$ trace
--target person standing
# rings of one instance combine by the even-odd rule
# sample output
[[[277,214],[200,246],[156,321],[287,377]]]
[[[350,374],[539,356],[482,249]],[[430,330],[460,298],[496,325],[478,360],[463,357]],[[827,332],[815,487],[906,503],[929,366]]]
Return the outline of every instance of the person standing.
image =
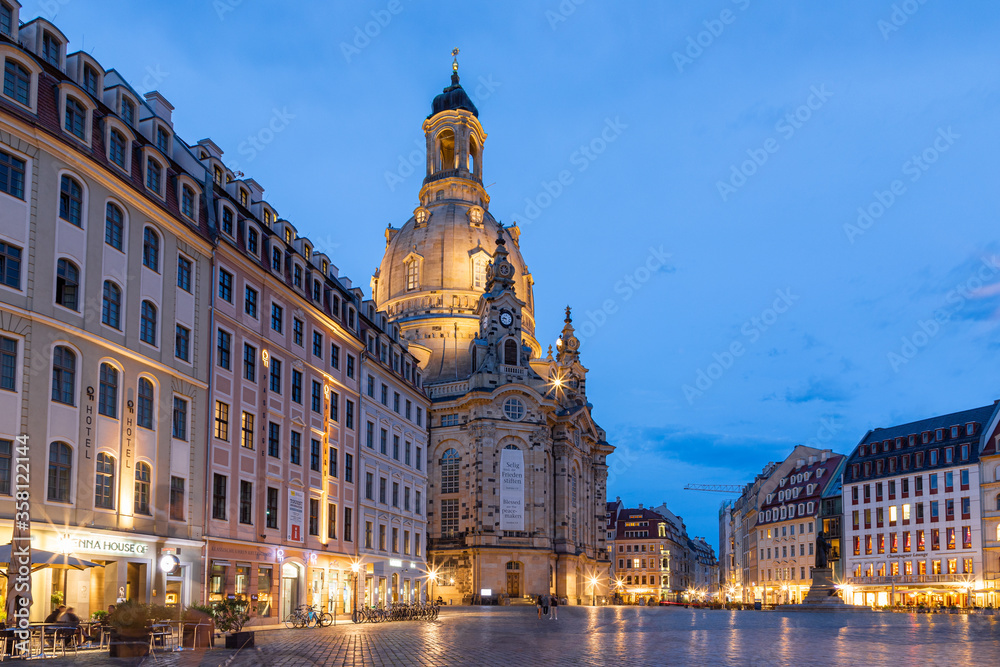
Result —
[[[550,618],[553,619],[558,620],[558,613],[559,599],[557,595],[551,597],[551,614]]]
[[[540,594],[536,596],[536,602],[537,614],[539,621],[542,616],[542,595]]]
[[[542,612],[543,615],[548,616],[549,614],[550,594],[546,593],[541,596]]]

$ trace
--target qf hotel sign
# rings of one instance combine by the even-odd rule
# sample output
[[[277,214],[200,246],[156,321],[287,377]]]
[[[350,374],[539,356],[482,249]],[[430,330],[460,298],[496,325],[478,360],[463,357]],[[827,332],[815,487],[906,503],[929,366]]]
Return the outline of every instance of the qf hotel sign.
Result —
[[[149,546],[143,543],[125,540],[96,537],[70,537],[71,543],[74,551],[120,555],[146,555]]]

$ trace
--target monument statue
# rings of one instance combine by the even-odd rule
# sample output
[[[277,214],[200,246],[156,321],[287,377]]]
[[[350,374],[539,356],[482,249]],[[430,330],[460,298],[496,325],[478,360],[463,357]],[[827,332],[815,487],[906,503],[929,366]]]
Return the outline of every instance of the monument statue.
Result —
[[[830,547],[830,542],[823,530],[820,530],[817,535],[816,540],[816,568],[828,568],[828,559],[831,546]]]

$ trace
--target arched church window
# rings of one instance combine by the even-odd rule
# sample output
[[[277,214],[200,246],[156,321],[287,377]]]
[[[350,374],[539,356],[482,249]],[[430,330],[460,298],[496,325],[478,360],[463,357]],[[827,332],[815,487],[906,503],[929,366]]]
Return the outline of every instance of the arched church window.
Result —
[[[439,166],[439,171],[457,169],[457,165],[455,155],[455,137],[454,132],[450,129],[444,129],[438,136]]]
[[[484,289],[486,282],[486,274],[487,262],[484,256],[478,254],[473,260],[473,287],[476,289]]]
[[[412,259],[405,264],[406,286],[407,291],[412,291],[418,289],[419,285],[419,266],[416,259]]]
[[[520,449],[515,445],[511,444],[508,445],[503,448],[506,450],[514,450],[516,451]]]
[[[439,463],[441,471],[441,493],[459,493],[459,469],[460,457],[458,453],[454,448],[449,448],[442,456]]]
[[[503,410],[506,417],[513,421],[519,421],[525,417],[525,407],[523,402],[517,398],[508,398],[503,405]],[[511,449],[511,446],[506,447]]]
[[[477,174],[479,170],[479,160],[480,162],[479,153],[480,153],[477,139],[473,138],[470,141],[470,151],[468,157],[468,171],[472,174]]]
[[[504,365],[518,365],[517,348],[516,341],[512,339],[508,339],[504,345]]]

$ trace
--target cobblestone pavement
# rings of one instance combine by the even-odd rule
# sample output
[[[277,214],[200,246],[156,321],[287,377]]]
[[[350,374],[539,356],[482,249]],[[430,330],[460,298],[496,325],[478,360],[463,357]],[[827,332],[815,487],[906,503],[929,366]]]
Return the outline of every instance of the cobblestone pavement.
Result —
[[[161,654],[141,664],[168,667],[270,667],[326,665],[332,666],[463,665],[514,667],[520,665],[725,665],[735,667],[838,665],[995,665],[1000,663],[1000,617],[885,613],[843,614],[705,611],[676,608],[608,607],[560,607],[558,620],[537,619],[534,607],[445,609],[437,622],[400,622],[371,625],[342,624],[323,629],[257,631],[255,649],[238,652],[223,650]],[[44,661],[50,666],[93,665],[132,666],[140,661],[110,660],[105,652],[81,652],[79,657]]]

